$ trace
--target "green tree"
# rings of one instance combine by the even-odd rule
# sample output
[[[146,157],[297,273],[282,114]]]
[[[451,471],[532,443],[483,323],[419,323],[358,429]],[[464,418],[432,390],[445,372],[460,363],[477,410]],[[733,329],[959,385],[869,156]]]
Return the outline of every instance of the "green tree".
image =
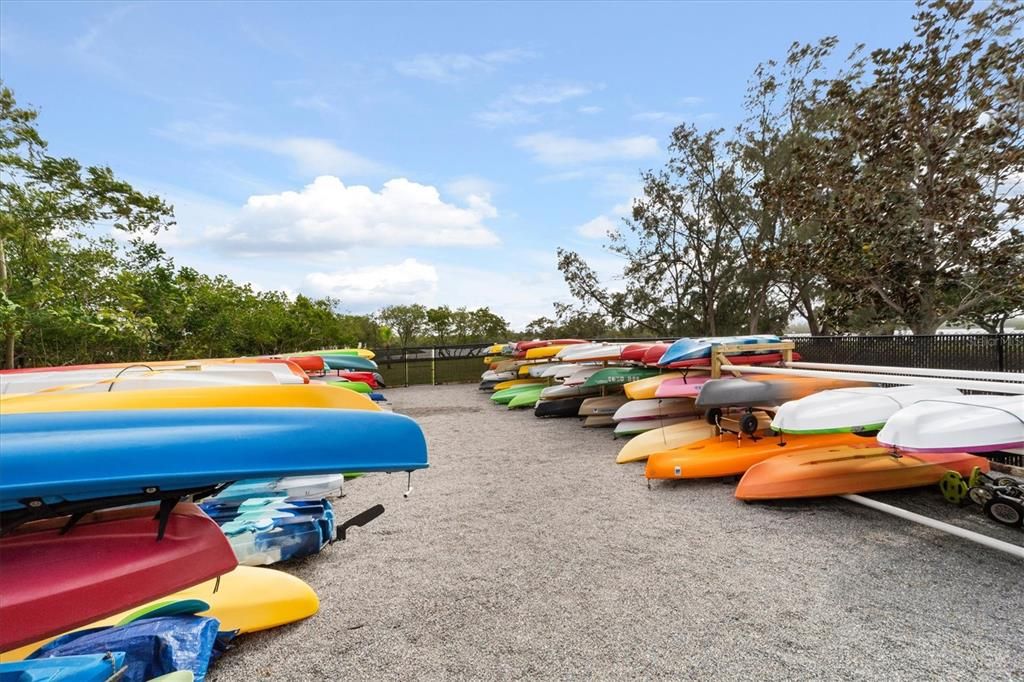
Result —
[[[381,323],[391,329],[403,348],[408,348],[411,341],[423,330],[426,320],[426,308],[418,303],[410,305],[392,305],[382,308],[377,316]]]

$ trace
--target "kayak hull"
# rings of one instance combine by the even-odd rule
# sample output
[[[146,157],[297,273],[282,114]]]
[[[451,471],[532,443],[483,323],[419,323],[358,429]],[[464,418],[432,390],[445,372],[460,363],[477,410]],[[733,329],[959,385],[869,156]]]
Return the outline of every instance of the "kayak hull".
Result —
[[[657,397],[656,393],[660,386],[664,383],[671,380],[677,380],[682,378],[682,374],[677,372],[665,372],[658,375],[627,383],[624,387],[625,394],[632,400],[638,400],[651,399]]]
[[[584,397],[571,397],[567,398],[549,400],[545,399],[538,402],[535,408],[534,413],[536,417],[545,418],[549,417],[554,418],[577,417],[579,412],[580,407],[586,398]]]
[[[961,396],[957,389],[946,386],[902,386],[897,388],[868,387],[843,388],[816,393],[781,405],[772,420],[772,429],[786,433],[805,434],[868,431],[879,431],[894,414],[902,409],[922,400]]]
[[[680,447],[715,436],[716,428],[702,419],[692,419],[675,424],[654,429],[638,435],[632,439],[621,449],[616,458],[617,463],[627,463],[645,461],[653,453]]]

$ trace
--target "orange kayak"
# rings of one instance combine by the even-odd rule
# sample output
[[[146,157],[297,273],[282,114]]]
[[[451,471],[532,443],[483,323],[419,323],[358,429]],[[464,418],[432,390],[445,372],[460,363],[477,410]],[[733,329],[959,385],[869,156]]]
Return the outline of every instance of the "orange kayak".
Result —
[[[873,447],[856,449],[826,448],[816,449],[773,457],[750,468],[740,481],[735,494],[738,499],[757,500],[814,497],[900,489],[937,484],[949,470],[956,471],[966,478],[976,466],[986,473],[989,469],[988,459],[964,453],[905,454],[895,457],[891,449]]]
[[[781,454],[814,448],[839,447],[868,447],[877,446],[876,440],[847,433],[811,435],[795,437],[787,436],[784,441],[775,436],[767,436],[755,441],[747,437],[738,439],[730,436],[708,438],[682,447],[651,454],[648,459],[645,474],[648,479],[711,478],[738,475],[758,463]]]

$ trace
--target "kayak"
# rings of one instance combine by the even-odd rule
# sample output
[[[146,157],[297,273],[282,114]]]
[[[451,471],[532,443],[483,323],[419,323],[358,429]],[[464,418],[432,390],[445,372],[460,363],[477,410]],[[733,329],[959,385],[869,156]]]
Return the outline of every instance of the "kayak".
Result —
[[[562,349],[570,347],[568,344],[561,345],[551,345],[536,347],[525,350],[523,357],[528,360],[533,360],[551,358],[555,357]]]
[[[579,364],[575,363],[555,363],[557,364],[543,374],[543,378],[551,378],[556,381],[562,381],[579,371],[590,368],[596,368],[592,365]]]
[[[714,426],[701,419],[694,418],[674,424],[651,430],[636,436],[621,449],[616,459],[617,464],[644,461],[653,453],[680,447],[715,436],[717,432]]]
[[[703,358],[709,358],[713,345],[730,344],[744,344],[777,343],[781,340],[777,335],[764,334],[760,335],[752,335],[688,338],[682,338],[672,343],[656,364],[665,365],[675,362]]]
[[[339,378],[366,383],[375,389],[381,387],[385,387],[382,381],[382,377],[379,373],[371,371],[340,371],[336,373]]]
[[[611,427],[615,424],[611,416],[612,415],[592,415],[585,417],[583,425],[585,427]]]
[[[636,362],[641,362],[644,356],[655,344],[654,342],[648,342],[644,343],[634,343],[628,344],[621,350],[620,357],[621,361]]]
[[[497,404],[507,405],[513,398],[524,391],[531,392],[535,390],[542,390],[547,384],[540,384],[533,383],[529,384],[522,384],[513,386],[499,391],[495,391],[490,397],[491,401]]]
[[[917,452],[944,452],[968,450],[974,452],[1001,451],[1024,447],[1024,396],[1010,396],[970,395],[920,401],[899,411],[889,419],[878,435],[879,443],[903,450]]]
[[[545,372],[546,372],[551,368],[553,364],[559,364],[557,363],[542,363],[521,367],[518,375],[533,378],[543,378]]]
[[[306,372],[292,362],[282,358],[217,358],[208,359],[132,362],[9,369],[0,370],[0,385],[9,381],[14,381],[23,375],[35,375],[65,372],[71,373],[91,371],[97,373],[99,379],[112,378],[126,370],[133,371],[171,371],[175,370],[200,371],[207,369],[215,369],[226,371],[233,369],[244,370],[258,369],[271,372],[278,376],[279,383],[308,383]]]
[[[585,380],[584,386],[593,386],[620,385],[657,375],[660,373],[660,370],[642,367],[608,367],[594,373]]]
[[[508,409],[533,408],[540,398],[543,387],[538,387],[533,390],[525,390],[520,392],[509,401],[508,405]]]
[[[501,391],[513,387],[531,385],[546,385],[546,382],[538,379],[531,378],[529,379],[513,379],[501,382],[495,385],[495,391]]]
[[[325,364],[322,357],[314,355],[306,356],[292,356],[268,356],[268,359],[283,359],[293,363],[306,372],[322,372],[325,368]]]
[[[696,399],[698,408],[708,409],[732,406],[737,407],[774,406],[788,401],[800,399],[819,392],[865,385],[861,382],[794,376],[767,375],[756,378],[727,378],[708,381],[701,386]]]
[[[3,415],[48,412],[76,412],[81,411],[251,407],[291,407],[377,410],[376,406],[364,396],[345,391],[339,391],[327,385],[312,384],[308,385],[282,385],[194,388],[176,388],[157,391],[121,391],[85,394],[60,392],[9,396],[0,400],[0,411]]]
[[[327,385],[333,388],[340,388],[360,394],[367,395],[373,392],[374,389],[368,384],[361,381],[338,380],[336,381],[327,381]]]
[[[784,360],[783,354],[779,352],[758,352],[749,354],[728,356],[729,363],[733,365],[747,365],[752,366],[772,364],[778,364]],[[659,366],[669,369],[704,368],[710,366],[710,357],[701,357],[677,361]],[[792,355],[793,361],[799,361],[802,357],[795,351]]]
[[[757,500],[816,497],[900,489],[937,484],[951,469],[968,478],[975,466],[986,472],[990,471],[988,459],[963,453],[924,454],[895,456],[892,450],[885,448],[864,448],[818,448],[796,453],[780,455],[754,465],[745,473],[736,490],[735,497],[745,500]]]
[[[540,400],[536,405],[534,411],[534,416],[542,418],[553,417],[578,417],[579,409],[586,397],[571,397],[551,400]]]
[[[630,400],[623,395],[619,394],[610,396],[596,397],[589,398],[582,403],[578,415],[579,417],[607,416],[610,423],[614,423],[613,416],[618,409]]]
[[[815,394],[780,405],[772,422],[772,428],[780,432],[806,434],[869,431],[876,431],[882,428],[888,419],[903,408],[922,400],[960,397],[960,392],[955,388],[947,386],[910,386],[890,387],[861,387],[837,389]]]
[[[336,355],[327,354],[321,355],[327,368],[333,370],[377,371],[378,367],[377,363],[372,360],[358,356],[348,355]]]
[[[374,352],[370,350],[362,348],[344,348],[342,349],[327,349],[294,353],[289,353],[290,356],[319,356],[323,357],[328,356],[354,356],[369,360],[373,360],[375,356]]]
[[[259,566],[316,554],[335,537],[335,516],[332,504],[325,499],[315,500],[286,500],[280,497],[270,496],[241,499],[210,499],[201,503],[200,508],[217,524],[228,539],[240,565]]]
[[[601,391],[600,387],[586,387],[582,385],[555,385],[544,388],[541,394],[541,399],[546,400],[575,397],[587,397],[599,395]]]
[[[873,438],[866,438],[848,433],[799,436],[784,440],[768,437],[755,440],[749,438],[713,437],[678,448],[653,453],[648,457],[645,474],[648,479],[715,478],[742,474],[755,464],[784,453],[827,447],[868,447],[877,445]]]
[[[564,386],[583,385],[592,376],[603,369],[600,365],[590,365],[574,371],[564,378],[563,383]],[[554,379],[558,380],[558,374],[556,374]]]
[[[598,362],[619,361],[622,350],[629,344],[601,344],[568,346],[561,351],[557,357],[567,362]]]
[[[629,437],[642,434],[649,431],[681,423],[692,421],[693,416],[675,416],[671,417],[664,417],[644,419],[635,419],[616,422],[614,433],[615,437]]]
[[[643,365],[653,366],[657,365],[661,358],[671,345],[670,343],[656,343],[646,350],[640,361]]]
[[[131,368],[119,376],[106,371],[87,370],[82,372],[39,373],[20,375],[13,380],[0,375],[0,393],[4,396],[52,391],[92,393],[137,390],[156,390],[194,386],[279,385],[281,376],[265,369],[233,368],[224,370],[204,368],[200,370],[152,370]],[[304,384],[289,374],[288,384]]]
[[[216,618],[222,631],[235,631],[244,634],[265,630],[301,620],[313,615],[319,610],[319,601],[315,592],[302,580],[285,572],[263,567],[239,566],[222,576],[167,595],[138,607],[124,611],[87,625],[83,629],[114,626],[137,619],[140,615],[185,602],[200,600],[206,608],[195,615]],[[0,661],[15,661],[26,657],[53,637],[0,654]]]
[[[278,478],[252,479],[233,483],[205,501],[243,500],[251,498],[276,496],[280,499],[305,499],[314,498],[318,499],[335,495],[341,491],[346,477],[341,474],[322,474],[310,476],[294,476]]]
[[[660,398],[695,398],[700,391],[703,384],[712,380],[709,374],[696,374],[688,376],[682,376],[677,373],[669,374],[669,378],[657,386],[655,392],[655,397]]]
[[[495,383],[511,380],[515,380],[517,376],[515,372],[509,371],[500,371],[488,370],[483,373],[481,377],[482,381],[491,381]]]
[[[694,401],[690,399],[650,399],[648,400],[632,400],[622,405],[614,414],[613,419],[617,422],[681,417],[690,418],[699,416],[700,412],[695,409]]]
[[[159,495],[240,480],[300,475],[382,471],[409,471],[428,467],[424,434],[411,418],[382,411],[293,408],[241,408],[132,410],[28,414],[6,414],[0,401],[0,470],[0,510],[24,509],[39,498],[51,505],[42,511],[56,511],[52,506],[65,501],[104,500],[121,496]],[[324,440],[323,433],[345,434],[340,441]]]
[[[681,374],[677,372],[665,372],[657,375],[627,383],[624,387],[625,393],[630,399],[634,400],[651,399],[657,397],[656,392],[663,383],[672,380],[677,380],[682,378]]]
[[[7,663],[0,663],[0,680],[15,682],[107,682],[118,679],[125,667],[126,652],[120,651],[95,654],[51,657],[29,660],[23,660]]]
[[[6,650],[58,634],[165,594],[189,587],[231,571],[238,563],[221,529],[193,504],[179,504],[168,516],[163,537],[158,540],[159,521],[155,518],[153,506],[130,508],[96,514],[82,519],[66,532],[62,531],[66,518],[26,525],[0,539],[0,554],[3,558],[3,580],[0,589],[0,650]]]

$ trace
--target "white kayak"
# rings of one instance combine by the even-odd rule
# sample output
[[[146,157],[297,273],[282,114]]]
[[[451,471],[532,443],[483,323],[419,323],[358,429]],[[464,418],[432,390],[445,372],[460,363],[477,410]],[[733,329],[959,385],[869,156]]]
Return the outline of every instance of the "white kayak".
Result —
[[[127,372],[118,377],[60,376],[59,375],[77,375],[77,372],[39,373],[48,375],[39,379],[0,383],[0,394],[9,395],[47,392],[100,392],[150,390],[191,387],[253,385],[276,385],[280,383],[279,377],[266,370],[226,371],[204,369],[200,371],[191,370],[185,371]]]
[[[693,421],[693,416],[676,416],[672,417],[621,421],[617,423],[614,432],[615,437],[632,436],[677,424],[684,423],[689,423]]]
[[[552,369],[561,366],[561,363],[543,363],[529,366],[527,370],[528,376],[532,378],[545,378],[547,372],[553,372]]]
[[[589,398],[581,404],[578,414],[581,417],[608,417],[609,423],[613,423],[612,417],[615,413],[628,399],[623,395],[619,395]]]
[[[604,368],[598,366],[594,366],[577,370],[563,380],[563,385],[569,386],[582,384],[591,376]]]
[[[547,366],[542,373],[540,378],[552,378],[556,380],[561,379],[582,368],[582,365],[570,363],[554,363]]]
[[[898,411],[919,401],[938,398],[960,397],[960,392],[955,388],[947,386],[911,386],[893,388],[875,387],[860,387],[828,390],[785,403],[779,407],[771,423],[771,429],[785,433],[806,434],[877,431]]]
[[[670,398],[666,399],[653,399],[631,400],[620,407],[615,413],[613,418],[617,422],[636,420],[645,420],[662,418],[685,417],[690,418],[698,414],[696,410],[692,399],[678,398]]]
[[[553,400],[557,399],[579,397],[600,395],[601,391],[601,387],[585,387],[581,385],[574,385],[570,386],[562,385],[556,385],[542,389],[540,396],[540,400]]]
[[[481,376],[481,381],[495,381],[500,382],[517,378],[515,372],[509,371],[504,371],[486,370]]]
[[[891,417],[876,438],[880,443],[902,450],[918,452],[956,452],[960,451],[981,452],[1001,451],[1024,447],[1024,396],[970,395],[923,400],[901,410]]]
[[[622,351],[628,344],[594,344],[582,349],[577,346],[570,346],[562,350],[567,352],[564,356],[559,353],[559,359],[568,362],[584,362],[607,361],[615,361],[619,359]]]
[[[581,353],[587,350],[589,350],[602,347],[607,344],[597,343],[587,343],[585,344],[576,344],[569,346],[567,346],[558,352],[555,357],[560,361],[568,361],[567,358],[572,355]]]
[[[185,364],[177,365],[155,364],[151,367],[141,363],[137,365],[46,371],[23,372],[0,375],[0,394],[37,392],[49,388],[74,384],[84,384],[113,379],[148,375],[153,373],[183,375],[209,375],[213,373],[224,375],[237,373],[243,376],[255,372],[269,373],[275,377],[274,384],[294,384],[307,383],[304,378],[294,373],[287,364],[279,362],[250,362],[233,364],[225,363],[204,362],[199,364]]]

